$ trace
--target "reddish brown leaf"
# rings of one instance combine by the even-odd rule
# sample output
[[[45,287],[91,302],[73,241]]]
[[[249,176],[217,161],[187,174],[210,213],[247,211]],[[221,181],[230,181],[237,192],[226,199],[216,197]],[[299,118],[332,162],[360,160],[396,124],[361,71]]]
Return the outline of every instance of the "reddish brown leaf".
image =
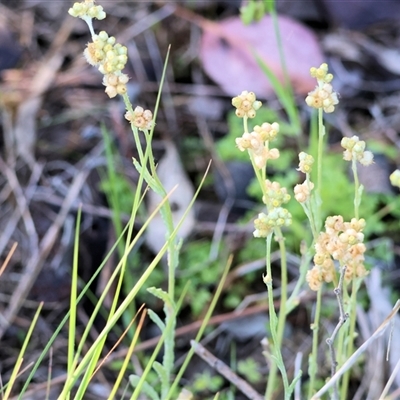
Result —
[[[277,42],[271,16],[265,16],[260,22],[245,26],[238,17],[227,19],[217,24],[210,23],[203,24],[204,32],[201,43],[200,57],[206,72],[225,92],[233,96],[244,90],[255,91],[259,97],[269,97],[273,92],[271,84],[257,63],[254,55],[255,53],[263,60],[279,79],[283,82],[283,77]],[[311,66],[319,66],[323,61],[322,51],[316,37],[313,32],[303,25],[287,17],[279,16],[279,24],[289,77],[296,92],[304,95],[313,89],[316,83],[314,79],[310,77],[309,70]]]

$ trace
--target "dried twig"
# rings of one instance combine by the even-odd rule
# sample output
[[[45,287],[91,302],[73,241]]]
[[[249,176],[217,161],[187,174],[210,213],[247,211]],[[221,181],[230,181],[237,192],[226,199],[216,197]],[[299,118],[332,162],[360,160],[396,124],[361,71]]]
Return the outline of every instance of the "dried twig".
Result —
[[[264,397],[254,390],[247,382],[242,379],[229,368],[229,366],[224,363],[203,347],[201,344],[191,340],[191,345],[197,355],[199,356],[213,368],[228,380],[234,385],[248,398],[252,400],[264,400]]]
[[[390,323],[392,319],[397,313],[400,309],[400,300],[398,300],[395,305],[392,311],[386,318],[383,323],[379,326],[372,336],[360,346],[335,374],[312,398],[311,400],[316,400],[318,399],[337,383],[340,378],[345,372],[351,368],[358,358],[367,348],[370,344],[383,334],[387,327]]]
[[[379,399],[383,399],[386,398],[387,395],[389,390],[395,379],[397,375],[400,371],[400,360],[399,360],[396,365],[388,380],[382,393],[379,398]]]

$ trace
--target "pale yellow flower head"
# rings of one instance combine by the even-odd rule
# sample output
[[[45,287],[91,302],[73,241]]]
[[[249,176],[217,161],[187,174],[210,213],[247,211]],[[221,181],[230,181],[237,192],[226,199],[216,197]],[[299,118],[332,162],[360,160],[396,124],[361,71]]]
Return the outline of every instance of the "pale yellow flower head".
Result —
[[[312,166],[314,162],[314,157],[304,152],[300,152],[299,155],[299,166],[298,170],[306,174],[307,174],[311,173],[312,169]]]
[[[367,166],[371,165],[373,162],[373,153],[365,150],[366,145],[364,141],[360,141],[357,135],[350,138],[346,137],[342,138],[341,145],[345,150],[343,154],[343,160],[350,161],[354,160],[360,162],[362,165]]]
[[[86,20],[84,19],[91,18],[89,19],[95,18],[101,20],[105,18],[106,14],[104,11],[102,6],[96,6],[94,0],[86,0],[81,2],[77,2],[67,11],[71,16],[80,18]]]
[[[323,109],[327,113],[332,113],[339,102],[337,93],[333,91],[333,88],[330,82],[332,81],[333,77],[332,73],[328,73],[328,66],[325,62],[318,67],[319,68],[313,67],[310,70],[310,75],[317,79],[318,84],[314,91],[310,92],[306,98],[307,105],[313,108],[319,109]]]
[[[236,112],[237,117],[242,118],[244,117],[253,118],[256,116],[256,111],[261,107],[262,103],[256,100],[256,96],[253,92],[243,91],[240,95],[233,98],[232,101],[232,105],[236,108]]]
[[[125,117],[128,121],[136,127],[141,130],[150,130],[153,126],[154,125],[152,112],[149,110],[144,110],[142,107],[138,106],[132,111],[134,112],[128,111],[126,112]]]
[[[398,169],[397,168],[390,176],[390,181],[392,185],[400,188],[400,170]]]

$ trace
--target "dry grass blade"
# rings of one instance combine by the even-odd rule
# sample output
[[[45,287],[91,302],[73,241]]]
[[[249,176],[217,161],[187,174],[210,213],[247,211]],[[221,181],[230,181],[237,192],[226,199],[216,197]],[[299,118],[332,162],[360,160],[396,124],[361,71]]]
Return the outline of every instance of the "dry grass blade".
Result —
[[[262,400],[265,398],[254,390],[247,382],[242,379],[236,374],[224,363],[203,347],[201,344],[191,340],[191,345],[197,355],[200,357],[219,373],[223,376],[239,389],[246,397],[252,400]]]
[[[381,395],[380,394],[380,399],[385,399],[389,390],[395,379],[398,375],[400,371],[400,359],[397,363],[395,368],[394,368],[392,373]]]
[[[6,268],[11,258],[15,251],[17,246],[18,246],[18,243],[15,242],[12,246],[12,247],[9,252],[1,267],[0,268],[0,277]]]
[[[392,319],[397,313],[400,309],[400,300],[398,300],[395,305],[392,311],[369,339],[362,344],[334,375],[327,384],[322,387],[312,398],[312,400],[317,400],[331,388],[335,385],[335,384],[346,371],[348,371],[362,353],[366,350],[369,345],[382,335],[390,323]]]

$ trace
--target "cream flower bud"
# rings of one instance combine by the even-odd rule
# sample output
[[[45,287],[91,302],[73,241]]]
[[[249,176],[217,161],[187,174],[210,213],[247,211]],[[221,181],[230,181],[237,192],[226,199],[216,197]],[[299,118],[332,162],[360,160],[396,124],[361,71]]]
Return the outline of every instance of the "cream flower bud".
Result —
[[[119,84],[116,86],[116,90],[118,94],[122,95],[126,93],[127,91],[126,85],[124,84]]]
[[[123,84],[124,84],[128,83],[129,79],[128,75],[124,74],[122,74],[118,76],[118,83]]]
[[[118,93],[116,87],[114,86],[106,86],[106,87],[105,91],[110,98],[112,98],[116,97]]]
[[[250,109],[246,114],[248,117],[249,118],[251,119],[255,117],[256,115],[256,111],[254,109]]]
[[[362,158],[359,160],[361,164],[365,166],[369,166],[369,165],[373,164],[373,157],[374,157],[372,152],[370,151],[365,151],[363,154]]]
[[[390,181],[392,185],[400,188],[400,170],[396,169],[390,176]]]
[[[306,181],[301,184],[297,184],[294,188],[295,198],[299,203],[303,203],[309,199],[311,192],[312,189],[313,191],[314,185],[312,182]]]
[[[274,160],[278,159],[280,155],[280,153],[278,149],[277,148],[273,148],[268,151],[268,158]]]

